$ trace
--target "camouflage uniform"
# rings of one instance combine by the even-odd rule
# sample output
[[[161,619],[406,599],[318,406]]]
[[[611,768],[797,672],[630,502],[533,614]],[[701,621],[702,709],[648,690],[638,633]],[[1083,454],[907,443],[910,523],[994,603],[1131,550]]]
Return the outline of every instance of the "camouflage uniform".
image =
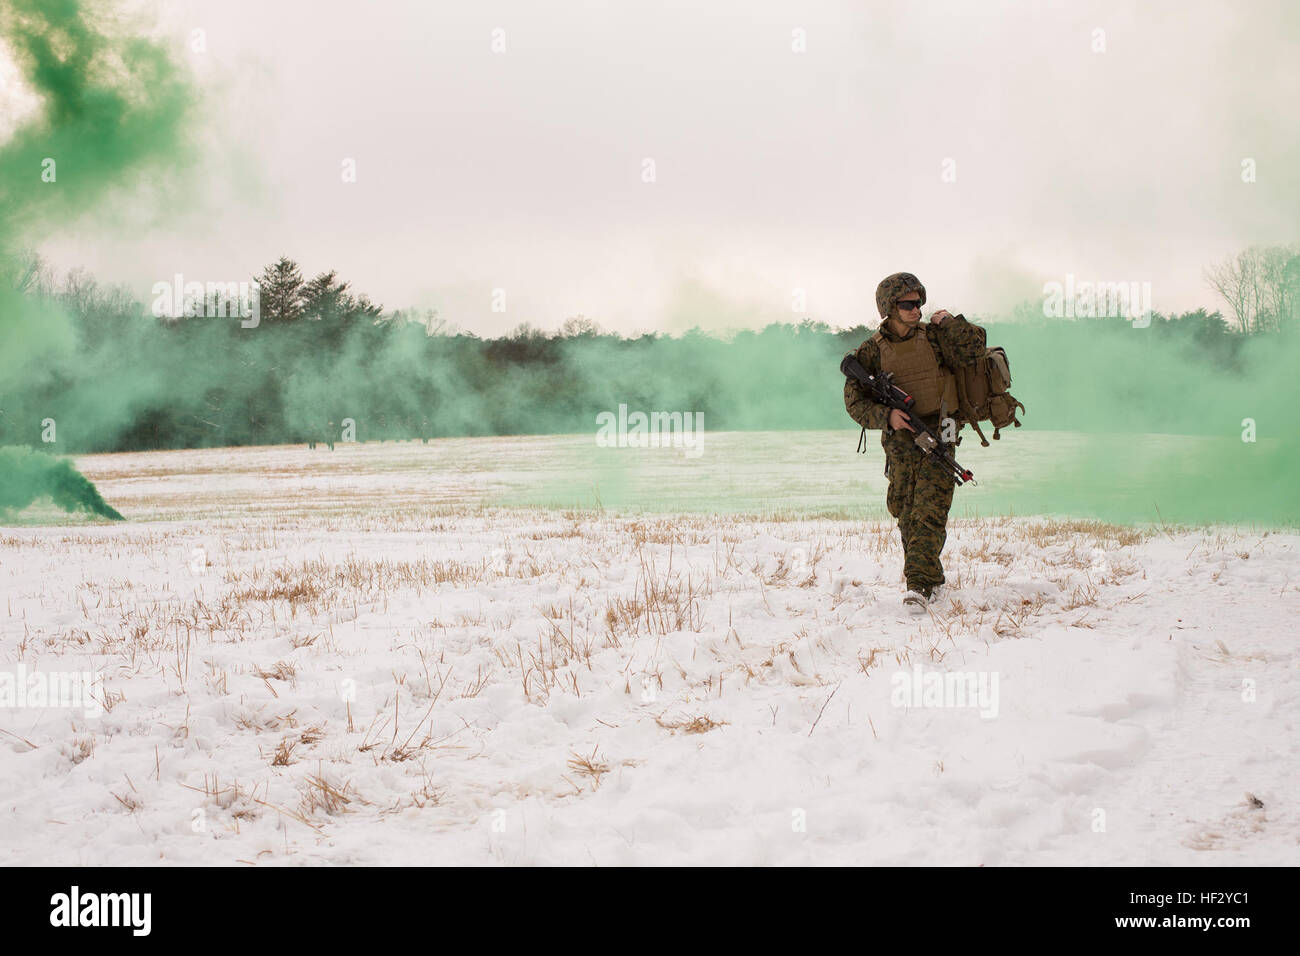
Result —
[[[844,399],[849,416],[866,429],[881,430],[889,483],[886,506],[898,523],[904,552],[904,575],[908,588],[927,595],[945,580],[940,557],[946,538],[946,525],[956,482],[948,470],[928,459],[914,443],[911,432],[889,428],[890,407],[874,402],[855,379],[845,378]],[[941,364],[950,368],[974,362],[985,353],[985,330],[958,316],[948,317],[940,328],[925,322],[909,335],[925,335]],[[904,341],[887,327],[889,316],[897,316],[895,303],[905,292],[918,292],[923,305],[926,298],[924,287],[909,273],[899,273],[886,278],[877,289],[877,304],[882,320],[878,331],[891,342]],[[854,353],[864,368],[876,375],[882,370],[879,346],[868,338]],[[941,435],[940,414],[923,416],[925,423]],[[957,409],[951,408],[948,414],[956,415]]]

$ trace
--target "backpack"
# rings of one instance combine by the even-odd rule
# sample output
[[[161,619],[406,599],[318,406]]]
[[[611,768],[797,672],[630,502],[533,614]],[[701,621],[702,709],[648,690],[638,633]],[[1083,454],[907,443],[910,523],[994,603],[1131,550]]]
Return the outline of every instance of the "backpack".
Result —
[[[975,362],[955,369],[959,404],[959,414],[962,421],[971,425],[980,436],[982,446],[987,447],[989,443],[979,425],[980,421],[989,421],[994,427],[993,440],[1000,440],[1000,428],[1009,426],[1022,427],[1015,410],[1025,413],[1025,406],[1007,391],[1011,383],[1009,361],[1003,347],[986,348],[983,357]]]

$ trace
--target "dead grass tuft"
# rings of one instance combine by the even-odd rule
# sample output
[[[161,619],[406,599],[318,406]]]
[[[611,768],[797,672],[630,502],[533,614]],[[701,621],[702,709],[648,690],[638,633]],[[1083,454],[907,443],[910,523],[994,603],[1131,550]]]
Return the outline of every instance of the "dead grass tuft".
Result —
[[[584,756],[576,753],[572,754],[567,764],[570,769],[579,774],[590,777],[593,782],[593,790],[599,788],[601,776],[609,773],[611,769],[608,763],[598,758],[598,747],[595,747],[590,755]]]
[[[675,734],[679,731],[689,734],[705,733],[719,727],[727,725],[727,721],[715,721],[704,714],[690,718],[676,721],[664,721],[661,716],[656,718],[656,723],[661,727],[670,731]]]
[[[323,811],[328,815],[333,816],[352,811],[352,803],[367,803],[360,799],[352,787],[350,781],[346,782],[340,787],[326,779],[323,772],[319,771],[315,774],[309,774],[298,788],[301,796],[298,809],[303,816],[310,818],[318,811]]]

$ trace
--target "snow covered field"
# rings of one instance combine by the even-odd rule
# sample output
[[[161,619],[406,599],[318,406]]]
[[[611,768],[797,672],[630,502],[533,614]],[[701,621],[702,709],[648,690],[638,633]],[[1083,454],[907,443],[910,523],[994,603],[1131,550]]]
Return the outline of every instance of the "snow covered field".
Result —
[[[405,462],[418,453],[466,463],[451,444],[384,447],[364,474],[325,452],[304,470],[299,448],[88,457],[77,462],[132,522],[0,528],[0,675],[87,671],[99,679],[92,702],[0,707],[0,858],[7,864],[877,864],[1300,864],[1300,654],[1300,534],[1236,528],[1144,530],[1042,517],[955,520],[945,555],[950,587],[925,618],[903,613],[897,532],[878,518],[662,514],[488,506],[483,489],[497,479],[470,464],[419,474]]]

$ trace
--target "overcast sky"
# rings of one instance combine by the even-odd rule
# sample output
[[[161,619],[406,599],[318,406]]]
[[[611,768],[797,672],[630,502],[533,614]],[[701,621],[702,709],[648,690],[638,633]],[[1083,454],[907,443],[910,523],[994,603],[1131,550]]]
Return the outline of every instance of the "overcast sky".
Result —
[[[1299,4],[1280,2],[779,2],[775,0],[618,2],[430,0],[192,0],[153,4],[156,21],[203,91],[204,166],[155,221],[129,228],[87,222],[44,247],[60,266],[88,265],[103,281],[126,280],[143,299],[158,279],[238,280],[285,253],[311,274],[330,267],[387,307],[431,307],[459,327],[494,336],[524,321],[552,329],[577,312],[619,331],[755,325],[807,315],[841,326],[875,320],[874,287],[890,271],[912,270],[927,284],[931,306],[986,315],[1040,293],[1050,280],[1149,281],[1156,310],[1217,305],[1202,278],[1203,266],[1253,242],[1295,242],[1300,221],[1300,144],[1297,139]],[[505,289],[506,313],[492,312],[492,289]],[[1256,183],[1241,182],[1245,158],[1256,161]],[[355,159],[357,182],[341,181],[346,158]],[[806,289],[806,309],[790,311],[795,288]],[[653,160],[656,182],[642,182],[646,159]],[[497,28],[504,31],[505,52],[492,52]],[[803,29],[807,52],[791,49]],[[197,28],[207,50],[190,48]]]

